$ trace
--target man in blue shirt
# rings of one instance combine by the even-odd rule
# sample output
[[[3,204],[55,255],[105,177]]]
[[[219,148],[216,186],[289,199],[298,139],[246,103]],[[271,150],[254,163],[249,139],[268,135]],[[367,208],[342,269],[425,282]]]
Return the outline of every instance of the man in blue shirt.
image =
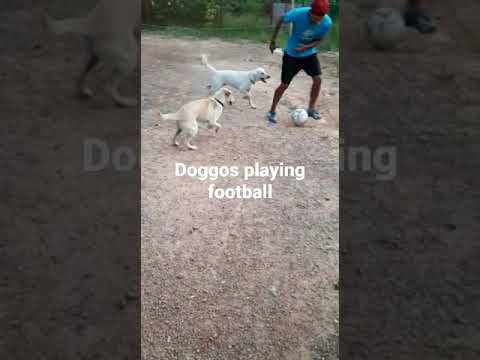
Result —
[[[304,70],[313,80],[313,84],[311,89],[309,106],[307,111],[309,116],[318,121],[321,117],[318,111],[315,107],[320,91],[321,85],[321,71],[320,64],[317,57],[315,48],[318,44],[327,34],[332,23],[331,18],[327,15],[328,9],[328,0],[314,0],[310,7],[295,8],[289,12],[278,22],[270,43],[270,50],[273,52],[276,48],[276,39],[279,31],[283,24],[292,24],[293,28],[284,51],[282,67],[281,83],[275,92],[270,111],[267,114],[267,120],[271,123],[276,123],[276,108],[280,100],[293,78],[297,75],[299,71]]]

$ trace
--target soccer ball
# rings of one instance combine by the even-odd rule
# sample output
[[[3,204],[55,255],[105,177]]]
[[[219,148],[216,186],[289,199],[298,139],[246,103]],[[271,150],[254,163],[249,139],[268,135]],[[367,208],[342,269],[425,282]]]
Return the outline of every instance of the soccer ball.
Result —
[[[403,38],[406,32],[406,26],[402,15],[399,10],[391,8],[379,8],[370,17],[367,22],[367,32],[369,40],[375,48],[386,50],[394,48]]]
[[[303,126],[308,119],[308,113],[303,109],[296,109],[290,113],[290,117],[293,122],[296,126]]]

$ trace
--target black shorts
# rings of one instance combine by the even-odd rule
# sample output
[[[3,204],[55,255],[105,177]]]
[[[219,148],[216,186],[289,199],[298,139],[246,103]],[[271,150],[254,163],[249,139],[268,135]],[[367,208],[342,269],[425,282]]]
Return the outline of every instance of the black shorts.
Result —
[[[321,69],[319,61],[316,54],[311,55],[306,57],[293,57],[285,53],[283,57],[282,70],[281,80],[283,84],[290,84],[293,78],[297,75],[299,71],[304,70],[309,76],[313,77],[321,75]]]

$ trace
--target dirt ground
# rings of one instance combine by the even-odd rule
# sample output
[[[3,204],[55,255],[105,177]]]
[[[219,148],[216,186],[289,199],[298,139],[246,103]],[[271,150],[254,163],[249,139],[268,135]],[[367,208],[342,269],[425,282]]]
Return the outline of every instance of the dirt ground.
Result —
[[[310,81],[304,73],[296,78],[279,108],[280,120],[276,128],[267,127],[264,118],[280,76],[280,59],[272,57],[265,46],[244,42],[230,43],[217,40],[204,41],[164,38],[154,35],[142,35],[142,340],[143,359],[263,359],[321,360],[338,358],[338,143],[338,53],[320,54],[324,77],[320,108],[324,121],[311,121],[303,128],[292,127],[286,115],[289,106],[307,106]],[[165,113],[174,111],[188,101],[205,96],[207,72],[198,59],[201,53],[209,54],[211,64],[220,69],[251,69],[262,65],[273,77],[272,81],[255,85],[253,92],[259,109],[249,109],[248,101],[235,92],[237,102],[231,107],[227,107],[220,122],[223,127],[217,135],[203,128],[194,142],[200,149],[196,151],[181,150],[170,145],[176,127],[174,123],[159,122],[158,111]],[[202,182],[195,178],[175,177],[175,162],[196,166],[253,165],[256,160],[263,165],[284,164],[307,167],[305,181],[279,177],[273,184],[273,200],[212,200],[208,198],[208,181]],[[225,178],[214,183],[225,188],[242,183],[240,178]],[[249,186],[260,186],[265,180],[256,178],[248,182]]]
[[[119,173],[109,166],[103,172],[85,172],[83,151],[85,139],[93,138],[105,141],[112,150],[124,145],[139,155],[139,121],[140,107],[128,109],[117,108],[104,91],[102,79],[96,76],[92,80],[99,93],[89,102],[76,97],[76,82],[87,60],[84,41],[76,35],[55,36],[45,31],[41,21],[41,11],[26,4],[24,8],[0,12],[0,111],[2,122],[0,134],[1,187],[0,218],[1,237],[0,244],[1,303],[0,308],[0,359],[22,359],[37,358],[52,359],[135,358],[140,353],[138,331],[140,327],[139,268],[140,207],[139,201],[140,173],[138,165],[133,171]],[[140,97],[139,70],[125,81],[123,92]],[[28,1],[15,1],[15,6]]]
[[[390,145],[397,149],[397,175],[393,181],[380,183],[368,173],[343,172],[340,179],[341,299],[341,358],[364,359],[478,359],[480,354],[478,345],[480,292],[470,284],[479,282],[478,210],[479,198],[478,187],[480,112],[479,22],[473,17],[480,9],[479,1],[467,0],[460,5],[457,0],[426,1],[438,25],[437,33],[424,36],[410,29],[405,40],[395,50],[387,52],[372,51],[364,36],[364,22],[372,9],[352,0],[342,2],[341,80],[340,129],[344,147],[366,145],[372,147]],[[405,0],[372,2],[402,8]]]

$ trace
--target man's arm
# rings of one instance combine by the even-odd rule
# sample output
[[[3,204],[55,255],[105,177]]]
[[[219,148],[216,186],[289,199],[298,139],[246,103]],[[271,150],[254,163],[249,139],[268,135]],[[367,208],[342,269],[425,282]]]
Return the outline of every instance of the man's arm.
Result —
[[[316,39],[310,43],[306,44],[302,44],[296,48],[295,47],[295,51],[302,51],[307,50],[307,49],[316,47],[323,39],[324,38],[318,38],[320,39]]]
[[[281,28],[283,24],[284,18],[282,18],[284,17],[280,18],[276,25],[270,43],[270,51],[273,53],[276,48],[276,39]]]

